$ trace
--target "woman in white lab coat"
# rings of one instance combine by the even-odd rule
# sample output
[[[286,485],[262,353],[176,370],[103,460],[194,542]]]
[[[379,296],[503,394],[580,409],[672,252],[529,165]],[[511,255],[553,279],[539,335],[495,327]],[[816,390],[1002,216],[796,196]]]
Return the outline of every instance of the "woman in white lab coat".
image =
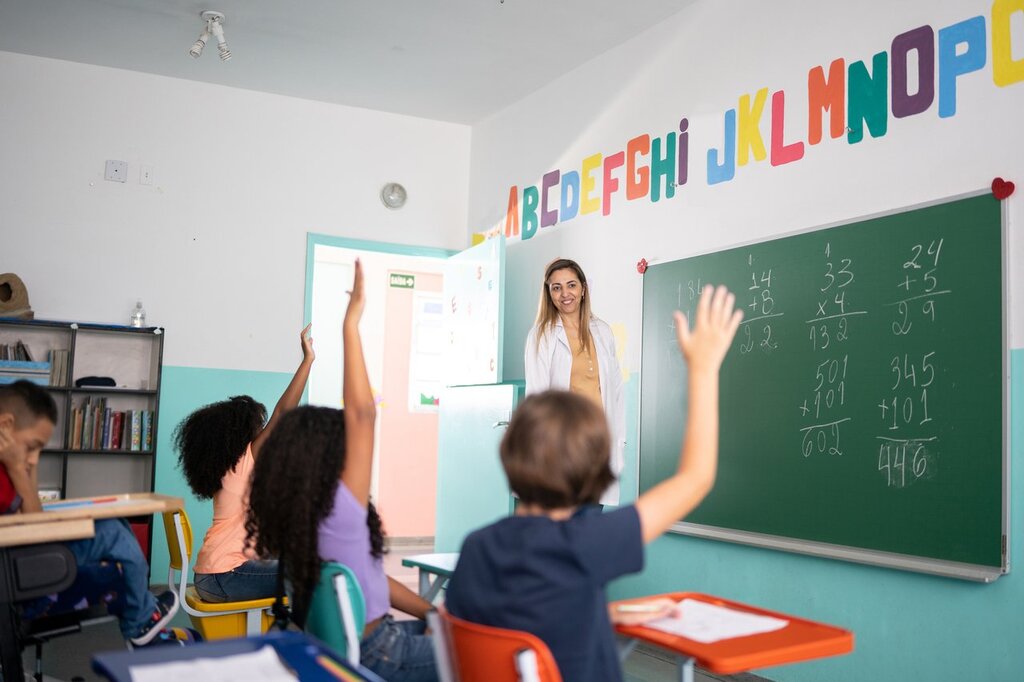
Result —
[[[589,290],[585,274],[576,262],[566,259],[556,259],[546,268],[536,321],[528,336],[525,351],[526,395],[550,389],[568,390],[591,399],[602,408],[607,418],[612,440],[610,467],[616,478],[600,499],[603,505],[617,505],[619,501],[618,478],[622,470],[625,423],[622,377],[616,354],[614,337],[608,324],[592,315]]]

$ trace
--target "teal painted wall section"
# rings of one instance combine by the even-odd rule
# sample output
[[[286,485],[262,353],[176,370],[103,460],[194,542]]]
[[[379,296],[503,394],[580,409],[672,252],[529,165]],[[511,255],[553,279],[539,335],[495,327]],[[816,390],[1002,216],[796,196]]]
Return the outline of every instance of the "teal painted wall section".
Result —
[[[1016,529],[1024,528],[1024,504],[1011,505],[1011,572],[991,584],[981,584],[675,535],[665,536],[648,547],[646,567],[641,574],[616,582],[609,591],[612,599],[677,590],[705,592],[845,627],[855,632],[855,651],[850,655],[757,671],[778,682],[840,682],[973,679],[994,680],[1020,679],[1024,666],[1024,608],[1024,540]],[[1024,375],[1024,349],[1011,350],[1011,491],[1024,491]],[[635,424],[637,400],[627,401],[627,422]],[[632,380],[626,387],[635,395],[638,382]],[[893,519],[893,523],[911,523],[913,519]]]
[[[193,496],[177,464],[178,455],[172,444],[172,435],[175,428],[187,415],[197,408],[236,395],[248,394],[265,405],[271,412],[291,379],[292,374],[280,373],[164,366],[161,387],[155,482],[155,490],[161,493],[182,497],[193,528],[193,553],[197,552],[205,533],[212,521],[212,501],[200,501]],[[162,521],[157,516],[154,527],[151,562],[151,583],[166,583],[169,557]]]

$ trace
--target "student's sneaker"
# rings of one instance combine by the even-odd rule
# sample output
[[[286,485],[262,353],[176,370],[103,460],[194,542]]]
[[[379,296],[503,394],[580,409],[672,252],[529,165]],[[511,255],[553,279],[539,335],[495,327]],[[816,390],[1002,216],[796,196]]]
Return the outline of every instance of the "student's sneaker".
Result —
[[[156,597],[157,606],[151,615],[151,619],[140,634],[130,639],[130,644],[137,647],[149,644],[165,627],[177,612],[179,607],[179,601],[176,593],[168,590]]]
[[[202,641],[202,638],[197,631],[189,628],[173,627],[160,629],[155,636],[144,647],[128,645],[130,649],[147,648],[151,648],[159,646],[174,646],[179,647],[191,645]]]

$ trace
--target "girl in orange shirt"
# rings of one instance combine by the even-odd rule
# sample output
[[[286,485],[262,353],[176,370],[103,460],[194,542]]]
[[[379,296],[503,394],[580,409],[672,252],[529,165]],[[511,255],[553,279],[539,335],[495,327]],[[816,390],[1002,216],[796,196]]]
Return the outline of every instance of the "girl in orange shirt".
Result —
[[[265,598],[275,596],[278,567],[276,560],[258,557],[246,544],[245,520],[248,509],[252,472],[261,447],[283,414],[298,405],[315,357],[308,325],[300,335],[303,359],[267,422],[266,407],[249,396],[237,396],[198,409],[181,422],[174,433],[174,442],[179,454],[179,463],[194,494],[200,499],[212,499],[214,507],[213,522],[204,539],[195,563],[195,588],[204,600],[218,603]]]

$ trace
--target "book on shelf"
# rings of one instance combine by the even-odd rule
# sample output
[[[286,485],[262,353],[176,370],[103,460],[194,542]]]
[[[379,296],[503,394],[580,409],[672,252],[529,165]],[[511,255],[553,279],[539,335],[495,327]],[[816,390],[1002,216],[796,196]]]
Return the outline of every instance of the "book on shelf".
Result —
[[[120,411],[113,413],[113,422],[111,428],[111,449],[116,450],[120,449],[122,444],[122,436],[124,413]]]
[[[27,346],[20,339],[13,343],[7,344],[0,344],[0,361],[33,361],[32,355]]]
[[[10,384],[20,380],[26,380],[36,384],[46,386],[50,385],[51,362],[35,362],[27,360],[11,359],[0,360],[0,384]]]
[[[72,436],[71,449],[76,450],[81,449],[81,440],[83,424],[83,413],[82,409],[77,407],[73,409],[73,417]]]
[[[139,451],[141,448],[141,411],[135,410],[131,410],[131,451]]]
[[[144,410],[142,413],[142,427],[141,450],[146,451],[152,451],[152,430],[154,413],[149,410]]]
[[[49,352],[49,360],[51,365],[50,378],[50,385],[61,387],[67,386],[68,382],[68,374],[69,350],[54,349]]]
[[[103,449],[110,449],[110,426],[111,412],[110,408],[106,408],[103,413],[103,425],[101,443],[100,447]]]
[[[24,380],[42,386],[49,386],[50,382],[48,376],[27,375],[14,375],[0,374],[0,385],[7,385]]]

